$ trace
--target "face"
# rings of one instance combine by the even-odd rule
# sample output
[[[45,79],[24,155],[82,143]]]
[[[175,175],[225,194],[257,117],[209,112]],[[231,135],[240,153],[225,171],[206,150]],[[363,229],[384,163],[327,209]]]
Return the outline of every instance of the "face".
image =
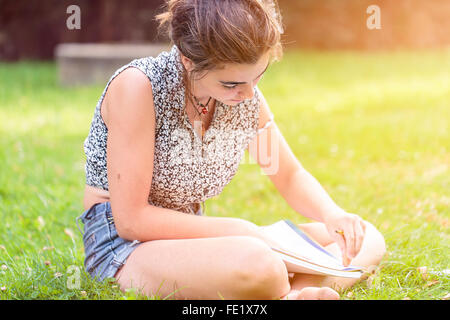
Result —
[[[227,105],[235,106],[244,100],[253,98],[254,92],[254,88],[262,77],[268,66],[270,57],[269,53],[265,53],[255,64],[228,64],[222,69],[208,71],[198,76],[194,82],[192,93],[201,101],[206,100],[210,97]],[[182,56],[182,61],[188,71],[192,69],[192,64],[190,60]]]

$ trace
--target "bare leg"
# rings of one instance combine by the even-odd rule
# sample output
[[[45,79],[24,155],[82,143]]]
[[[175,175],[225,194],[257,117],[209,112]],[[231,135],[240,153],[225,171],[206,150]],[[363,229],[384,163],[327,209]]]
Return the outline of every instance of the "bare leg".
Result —
[[[276,299],[287,294],[290,289],[287,271],[284,262],[275,255],[266,243],[254,237],[237,236],[208,238],[169,240],[157,240],[142,243],[137,249],[133,251],[122,268],[116,275],[119,285],[122,290],[132,287],[147,295],[159,295],[162,299],[170,295],[170,299]]]
[[[356,257],[351,262],[351,264],[364,267],[375,266],[379,264],[385,253],[385,244],[383,236],[377,230],[374,226],[366,221],[364,221],[366,225],[366,234],[360,251]],[[328,287],[337,290],[342,290],[352,286],[360,280],[354,279],[338,277],[310,275],[304,274],[295,274],[291,282],[291,290],[300,290],[307,287]],[[341,256],[341,252],[337,244],[333,242],[326,229],[325,225],[321,223],[312,223],[308,224],[302,224],[298,226],[328,250],[338,256]]]
[[[115,275],[122,290],[133,287],[148,295],[158,295],[162,298],[191,299],[274,299],[282,297],[289,299],[336,299],[340,296],[330,288],[336,285],[342,288],[353,283],[344,283],[350,279],[327,277],[322,277],[297,274],[290,283],[285,265],[270,249],[263,241],[252,237],[221,237],[211,238],[149,241],[142,244],[132,253],[121,270]],[[368,225],[366,238],[360,253],[352,263],[365,266],[378,263],[382,255],[376,260],[373,256],[377,247],[381,253],[380,236],[374,237],[377,231]],[[332,243],[323,224],[313,223],[299,226],[320,243],[333,251],[338,247]]]

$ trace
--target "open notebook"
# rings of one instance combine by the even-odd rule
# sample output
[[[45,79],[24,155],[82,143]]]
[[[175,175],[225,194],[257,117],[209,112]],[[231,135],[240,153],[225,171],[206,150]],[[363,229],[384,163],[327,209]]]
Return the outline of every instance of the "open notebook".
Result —
[[[312,239],[289,220],[282,220],[270,225],[261,227],[264,233],[274,241],[278,245],[271,249],[282,258],[286,265],[288,272],[293,273],[302,273],[326,275],[353,278],[360,278],[364,272],[363,268],[354,266],[344,266],[341,259],[332,254],[319,244]]]

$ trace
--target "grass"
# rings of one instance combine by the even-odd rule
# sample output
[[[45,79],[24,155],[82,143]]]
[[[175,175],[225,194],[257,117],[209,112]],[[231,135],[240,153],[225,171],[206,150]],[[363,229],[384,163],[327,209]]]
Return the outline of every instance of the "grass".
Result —
[[[281,62],[271,66],[259,85],[270,105],[278,125],[298,159],[321,183],[339,205],[373,223],[385,236],[388,252],[377,272],[368,279],[341,294],[342,299],[441,299],[449,294],[449,275],[443,272],[449,269],[450,145],[449,125],[450,113],[450,51],[437,51],[376,53],[288,51]],[[76,228],[75,219],[83,210],[84,163],[83,142],[88,132],[94,108],[104,86],[62,88],[57,85],[57,68],[53,62],[22,62],[15,64],[0,64],[0,248],[0,299],[161,299],[158,295],[145,298],[134,291],[122,292],[109,280],[99,283],[89,279],[83,269],[84,254],[81,236]],[[285,217],[299,223],[308,221],[289,207],[268,179],[255,164],[250,164],[247,154],[237,174],[220,196],[207,200],[207,215],[240,217],[258,224],[268,224]],[[73,285],[77,275],[80,281]]]

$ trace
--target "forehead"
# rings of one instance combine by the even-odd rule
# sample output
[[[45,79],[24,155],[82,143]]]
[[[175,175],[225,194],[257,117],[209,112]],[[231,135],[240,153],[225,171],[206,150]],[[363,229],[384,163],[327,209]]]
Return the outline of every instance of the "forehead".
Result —
[[[221,69],[217,69],[212,72],[217,80],[225,82],[233,82],[231,81],[240,82],[245,82],[252,81],[264,72],[269,63],[269,54],[265,54],[254,64],[225,64]]]

